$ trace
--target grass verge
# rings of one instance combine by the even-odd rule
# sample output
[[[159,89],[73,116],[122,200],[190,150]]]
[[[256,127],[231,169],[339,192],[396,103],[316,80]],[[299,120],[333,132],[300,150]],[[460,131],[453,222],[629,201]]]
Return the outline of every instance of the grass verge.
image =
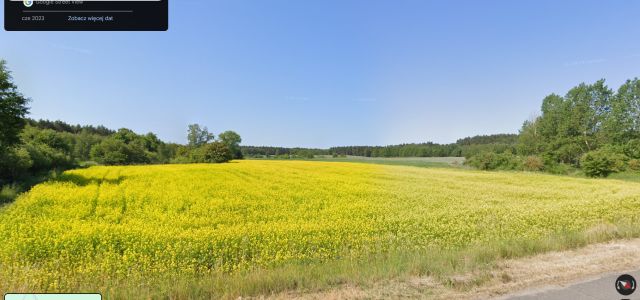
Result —
[[[40,183],[44,182],[48,180],[57,178],[61,174],[63,173],[64,169],[56,169],[46,172],[41,172],[37,174],[30,175],[13,182],[8,183],[0,186],[0,206],[14,201],[21,193],[26,192],[32,187]]]

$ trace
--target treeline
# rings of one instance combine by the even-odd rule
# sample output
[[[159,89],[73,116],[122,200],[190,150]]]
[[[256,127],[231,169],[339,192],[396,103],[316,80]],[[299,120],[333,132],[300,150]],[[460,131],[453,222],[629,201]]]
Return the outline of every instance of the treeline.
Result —
[[[61,121],[36,120],[26,119],[24,128],[18,133],[18,141],[10,147],[6,147],[0,156],[0,182],[12,181],[53,170],[62,170],[90,164],[119,165],[146,164],[224,162],[243,157],[239,150],[240,136],[232,131],[221,133],[218,138],[196,124],[190,125],[188,131],[189,143],[185,145],[163,142],[154,133],[138,134],[129,129],[109,130],[102,126],[98,127],[71,125]]]
[[[65,132],[75,134],[79,134],[84,132],[101,136],[108,136],[114,134],[116,131],[107,128],[101,125],[97,126],[87,125],[72,125],[62,121],[36,120],[31,119],[27,119],[26,124],[36,128],[45,129],[50,129],[59,132]]]
[[[189,125],[187,132],[188,145],[162,142],[154,133],[139,134],[127,128],[112,130],[102,126],[90,126],[72,125],[62,121],[34,120],[27,118],[29,100],[19,92],[4,61],[0,60],[0,189],[3,184],[14,182],[25,182],[54,170],[62,170],[90,164],[118,165],[180,163],[217,163],[242,158],[240,148],[241,136],[232,131],[226,131],[216,136],[205,127],[195,124]]]
[[[422,143],[418,144],[405,144],[385,146],[358,146],[334,147],[329,149],[330,154],[372,157],[469,157],[481,152],[491,151],[502,152],[515,149],[517,138],[517,134],[498,134],[496,135],[487,135],[468,137],[451,144]]]
[[[459,139],[456,143],[448,144],[425,143],[415,144],[406,144],[383,146],[350,146],[334,147],[327,149],[319,149],[297,148],[242,146],[242,151],[245,156],[250,157],[285,157],[289,156],[296,157],[306,157],[311,158],[315,155],[352,156],[377,157],[469,157],[482,152],[495,152],[500,153],[508,151],[515,151],[518,140],[518,134],[496,134],[494,135],[485,135],[470,137]]]
[[[31,148],[29,152],[32,158],[38,158],[49,157],[53,163],[49,164],[45,162],[37,165],[56,167],[76,164],[80,162],[91,161],[109,165],[143,164],[154,163],[168,163],[174,156],[178,145],[162,142],[154,133],[138,134],[127,128],[122,128],[116,131],[102,126],[85,126],[68,124],[62,121],[37,120],[27,119],[26,124],[20,135],[20,143],[17,147]]]
[[[421,144],[407,144],[383,146],[355,146],[333,147],[329,149],[332,154],[371,157],[408,157],[412,156],[429,157],[436,157],[459,156],[461,155],[458,147],[453,144],[447,145],[443,145],[432,143],[423,143]]]
[[[233,131],[226,131],[219,134],[217,138],[213,133],[210,133],[208,129],[197,124],[191,124],[188,128],[188,145],[177,145],[174,157],[170,162],[173,163],[220,163],[229,161],[233,159],[242,159],[243,155],[240,149],[241,138],[240,135]]]
[[[457,140],[456,144],[462,146],[477,145],[492,144],[513,145],[517,143],[519,138],[518,134],[495,134],[491,135],[480,135],[471,137],[467,137],[462,139]]]
[[[298,147],[294,148],[277,147],[267,146],[241,146],[241,150],[242,154],[246,157],[257,158],[267,157],[284,158],[312,158],[316,155],[327,155],[331,154],[329,150],[325,149],[307,148],[302,148]]]
[[[556,173],[566,173],[573,169],[579,169],[589,176],[605,177],[612,173],[628,170],[640,170],[640,79],[627,80],[616,92],[606,86],[603,79],[591,84],[583,83],[571,89],[563,96],[552,94],[543,99],[540,116],[524,122],[519,135],[515,151],[499,153],[495,152],[484,152],[474,156],[466,162],[471,165],[483,169],[520,169],[541,170]]]

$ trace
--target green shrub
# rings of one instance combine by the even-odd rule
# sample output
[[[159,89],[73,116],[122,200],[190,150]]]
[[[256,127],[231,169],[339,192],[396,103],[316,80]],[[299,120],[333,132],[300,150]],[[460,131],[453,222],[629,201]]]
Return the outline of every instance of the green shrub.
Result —
[[[491,170],[495,169],[496,164],[495,163],[497,154],[492,152],[484,152],[473,155],[469,157],[465,160],[465,164],[481,170]]]
[[[107,138],[92,148],[90,152],[90,155],[92,159],[103,164],[110,165],[144,164],[150,163],[150,159],[146,154],[145,150],[139,145],[135,143],[127,144],[120,139],[112,138]]]
[[[640,139],[633,139],[635,140],[630,140],[624,147],[624,154],[630,158],[635,159],[640,159]]]
[[[46,144],[32,142],[25,145],[25,148],[28,152],[33,162],[31,169],[33,171],[47,171],[56,168],[68,168],[74,165],[73,159],[62,151],[56,148],[54,148]]]
[[[216,141],[202,146],[203,150],[203,162],[210,163],[221,163],[230,161],[233,157],[233,154],[227,145],[221,142]]]
[[[20,187],[16,184],[10,184],[8,185],[0,186],[0,204],[7,203],[13,201],[21,191]]]
[[[630,170],[636,171],[640,171],[640,159],[632,159],[628,161],[627,165]]]
[[[204,145],[200,146],[198,146],[190,150],[188,154],[189,162],[190,163],[203,163],[205,162],[204,157]]]
[[[90,152],[90,155],[92,159],[100,163],[108,165],[122,165],[127,164],[127,155],[126,144],[120,140],[109,138],[104,140],[99,144],[93,147]]]
[[[584,154],[581,159],[581,166],[586,175],[590,177],[606,177],[612,173],[624,171],[627,158],[624,154],[619,153],[607,148],[591,151]]]
[[[541,157],[533,155],[526,157],[523,163],[523,166],[524,170],[531,171],[540,171],[544,169],[544,163]]]
[[[466,164],[481,170],[515,170],[522,169],[522,163],[521,159],[517,156],[509,152],[500,153],[490,152],[482,152],[475,155],[466,160],[465,163]]]
[[[184,156],[176,156],[175,158],[171,159],[170,163],[175,164],[186,164],[191,163],[193,162],[190,157]]]
[[[564,163],[548,162],[544,164],[544,170],[549,173],[559,175],[566,175],[576,169],[570,165]]]
[[[79,167],[83,168],[87,168],[100,165],[96,162],[94,161],[83,161],[78,164]]]
[[[578,145],[574,144],[566,144],[557,149],[554,154],[556,159],[557,160],[562,163],[569,164],[577,166],[579,162],[580,158],[584,151]]]
[[[218,141],[214,141],[192,149],[189,154],[189,163],[220,163],[227,162],[233,159],[233,154],[227,145],[223,143]],[[174,160],[174,162],[184,162],[182,161]]]
[[[0,151],[0,185],[4,181],[9,182],[25,175],[28,171],[33,165],[33,161],[28,151],[23,147],[18,147],[16,148],[9,148],[4,151]]]

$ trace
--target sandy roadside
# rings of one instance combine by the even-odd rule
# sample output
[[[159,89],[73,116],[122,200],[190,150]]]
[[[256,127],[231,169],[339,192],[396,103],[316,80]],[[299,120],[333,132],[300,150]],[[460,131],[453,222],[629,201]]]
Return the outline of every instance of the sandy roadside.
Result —
[[[472,280],[478,276],[483,276],[483,283],[478,286],[465,290],[459,290],[443,284],[439,281],[429,277],[416,277],[401,281],[390,281],[380,282],[366,288],[355,286],[343,286],[326,291],[310,293],[285,293],[268,297],[272,299],[395,299],[399,298],[422,299],[480,299],[497,298],[502,299],[513,293],[521,294],[529,290],[539,290],[551,286],[562,286],[595,278],[609,273],[640,269],[640,239],[610,241],[612,242],[589,245],[579,249],[542,254],[526,258],[505,260],[498,263],[496,267],[489,272],[480,275],[476,274],[462,274],[452,277],[451,280],[458,281]]]

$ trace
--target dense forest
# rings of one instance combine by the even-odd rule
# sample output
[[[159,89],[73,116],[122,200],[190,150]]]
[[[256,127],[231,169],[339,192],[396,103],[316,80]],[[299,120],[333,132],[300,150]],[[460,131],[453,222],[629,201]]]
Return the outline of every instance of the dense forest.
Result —
[[[279,147],[269,146],[246,146],[242,145],[241,150],[244,157],[253,158],[263,158],[267,157],[282,158],[294,158],[298,157],[305,158],[311,158],[316,155],[329,155],[330,153],[327,149],[307,148],[302,148],[298,147],[294,148]]]
[[[289,156],[298,157],[311,157],[314,155],[353,156],[378,157],[469,157],[482,152],[492,151],[499,153],[507,151],[515,151],[518,140],[518,134],[496,134],[494,135],[483,135],[459,139],[456,143],[448,144],[425,143],[413,144],[406,144],[382,146],[350,146],[332,147],[328,149],[298,148],[271,147],[269,146],[241,146],[244,156],[249,157],[285,157]]]
[[[373,157],[468,157],[484,151],[493,151],[498,152],[511,151],[515,149],[518,138],[517,134],[497,134],[495,135],[488,135],[469,137],[463,139],[459,139],[456,143],[448,144],[425,143],[415,144],[407,144],[384,146],[358,146],[334,147],[329,149],[330,154],[349,155]]]

